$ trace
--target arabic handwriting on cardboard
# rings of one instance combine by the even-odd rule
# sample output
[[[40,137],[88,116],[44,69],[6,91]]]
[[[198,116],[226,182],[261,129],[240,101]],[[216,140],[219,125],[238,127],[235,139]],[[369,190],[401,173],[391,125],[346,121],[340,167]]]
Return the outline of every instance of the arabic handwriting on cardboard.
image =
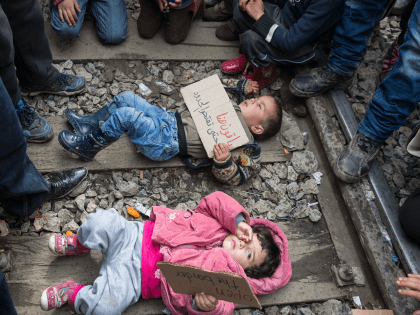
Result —
[[[227,142],[228,146],[232,146],[232,142],[240,138],[240,136],[236,136],[236,133],[232,132],[234,133],[230,134],[229,127],[231,127],[231,124],[229,124],[226,118],[225,118],[228,113],[228,112],[220,114],[216,117],[217,119],[217,121],[220,125],[220,130],[222,131],[219,131],[221,135],[223,135],[228,139],[229,139]],[[230,138],[234,137],[236,138],[232,139]]]

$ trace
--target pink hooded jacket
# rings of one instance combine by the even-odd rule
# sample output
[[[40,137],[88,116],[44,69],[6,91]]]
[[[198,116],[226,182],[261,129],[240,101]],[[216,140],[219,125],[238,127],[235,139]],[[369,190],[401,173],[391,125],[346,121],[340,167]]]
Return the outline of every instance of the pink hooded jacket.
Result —
[[[192,265],[215,271],[231,271],[246,277],[244,270],[221,245],[225,237],[235,233],[237,215],[241,213],[251,226],[263,226],[269,229],[281,251],[280,265],[272,277],[259,279],[247,278],[255,294],[267,294],[275,291],[286,284],[290,279],[292,272],[290,259],[288,253],[288,245],[287,240],[283,232],[277,225],[266,219],[250,219],[249,214],[236,200],[221,192],[215,192],[201,200],[195,211],[190,210],[186,211],[169,209],[164,207],[153,207],[150,220],[155,222],[152,237],[153,242],[161,245],[160,252],[163,256],[163,260],[175,263]],[[184,314],[203,315],[203,312],[197,311],[192,308],[193,296],[174,293],[162,274],[161,279],[162,298],[172,315]],[[230,314],[237,304],[219,300],[217,306],[213,311],[204,313],[207,315]]]

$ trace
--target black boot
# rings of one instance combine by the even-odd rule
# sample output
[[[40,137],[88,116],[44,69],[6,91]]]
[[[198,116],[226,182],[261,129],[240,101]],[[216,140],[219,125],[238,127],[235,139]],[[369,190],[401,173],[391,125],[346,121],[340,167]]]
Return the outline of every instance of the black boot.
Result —
[[[107,136],[100,128],[100,124],[98,124],[96,128],[91,132],[87,135],[81,136],[74,134],[66,130],[61,131],[58,137],[59,143],[67,150],[79,156],[81,160],[87,161],[91,161],[97,153],[111,144],[117,140],[118,140],[118,137]]]
[[[340,154],[336,161],[335,160],[334,171],[335,175],[342,180],[349,183],[354,183],[360,180],[361,177],[367,175],[382,144],[382,142],[378,142],[371,139],[357,131],[351,141]]]
[[[48,195],[48,200],[52,199],[56,199],[64,197],[77,187],[86,178],[88,174],[88,170],[83,167],[79,167],[71,169],[57,172],[50,173],[44,176],[45,180],[50,183],[51,187],[51,191],[49,197]]]
[[[347,89],[351,86],[354,74],[350,76],[343,76],[336,73],[330,68],[327,66],[306,70],[291,80],[289,87],[291,92],[295,95],[299,97],[310,97],[314,96],[319,95],[332,88],[337,89]]]
[[[117,108],[116,102],[112,102],[107,105],[103,107],[96,112],[90,115],[84,116],[80,116],[70,109],[65,109],[65,113],[70,123],[73,127],[76,134],[81,135],[87,135],[98,125],[100,121],[107,121],[109,117],[110,117],[112,113],[111,111]]]

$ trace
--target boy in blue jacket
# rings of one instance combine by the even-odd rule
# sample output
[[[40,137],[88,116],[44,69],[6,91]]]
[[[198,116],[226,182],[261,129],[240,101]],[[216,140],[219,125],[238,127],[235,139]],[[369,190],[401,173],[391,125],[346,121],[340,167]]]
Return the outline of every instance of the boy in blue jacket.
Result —
[[[271,1],[253,0],[224,0],[233,7],[233,19],[236,31],[241,34],[240,51],[243,55],[236,59],[228,60],[222,64],[222,72],[230,74],[235,74],[244,71],[248,62],[253,66],[254,71],[251,76],[245,77],[255,81],[261,82],[260,87],[270,84],[275,78],[274,73],[270,72],[274,65],[291,64],[300,64],[313,60],[316,55],[315,50],[317,43],[321,41],[329,41],[333,34],[332,30],[341,18],[343,12],[345,0],[275,0]],[[226,26],[222,25],[221,30]]]

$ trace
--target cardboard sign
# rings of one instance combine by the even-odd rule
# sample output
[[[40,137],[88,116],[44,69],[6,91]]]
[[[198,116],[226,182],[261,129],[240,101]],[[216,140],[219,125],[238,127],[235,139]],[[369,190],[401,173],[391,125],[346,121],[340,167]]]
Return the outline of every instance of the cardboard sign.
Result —
[[[239,304],[247,305],[261,309],[261,305],[252,290],[246,278],[232,272],[220,271],[209,271],[205,269],[189,265],[182,265],[169,262],[161,262],[156,263],[175,293],[192,295],[203,292],[208,295],[212,295],[218,299]]]
[[[196,126],[201,140],[207,153],[208,157],[212,158],[214,145],[220,143],[226,143],[229,147],[232,150],[249,142],[247,135],[219,78],[216,74],[207,78],[183,88],[181,88],[181,93],[190,112],[193,120]]]

